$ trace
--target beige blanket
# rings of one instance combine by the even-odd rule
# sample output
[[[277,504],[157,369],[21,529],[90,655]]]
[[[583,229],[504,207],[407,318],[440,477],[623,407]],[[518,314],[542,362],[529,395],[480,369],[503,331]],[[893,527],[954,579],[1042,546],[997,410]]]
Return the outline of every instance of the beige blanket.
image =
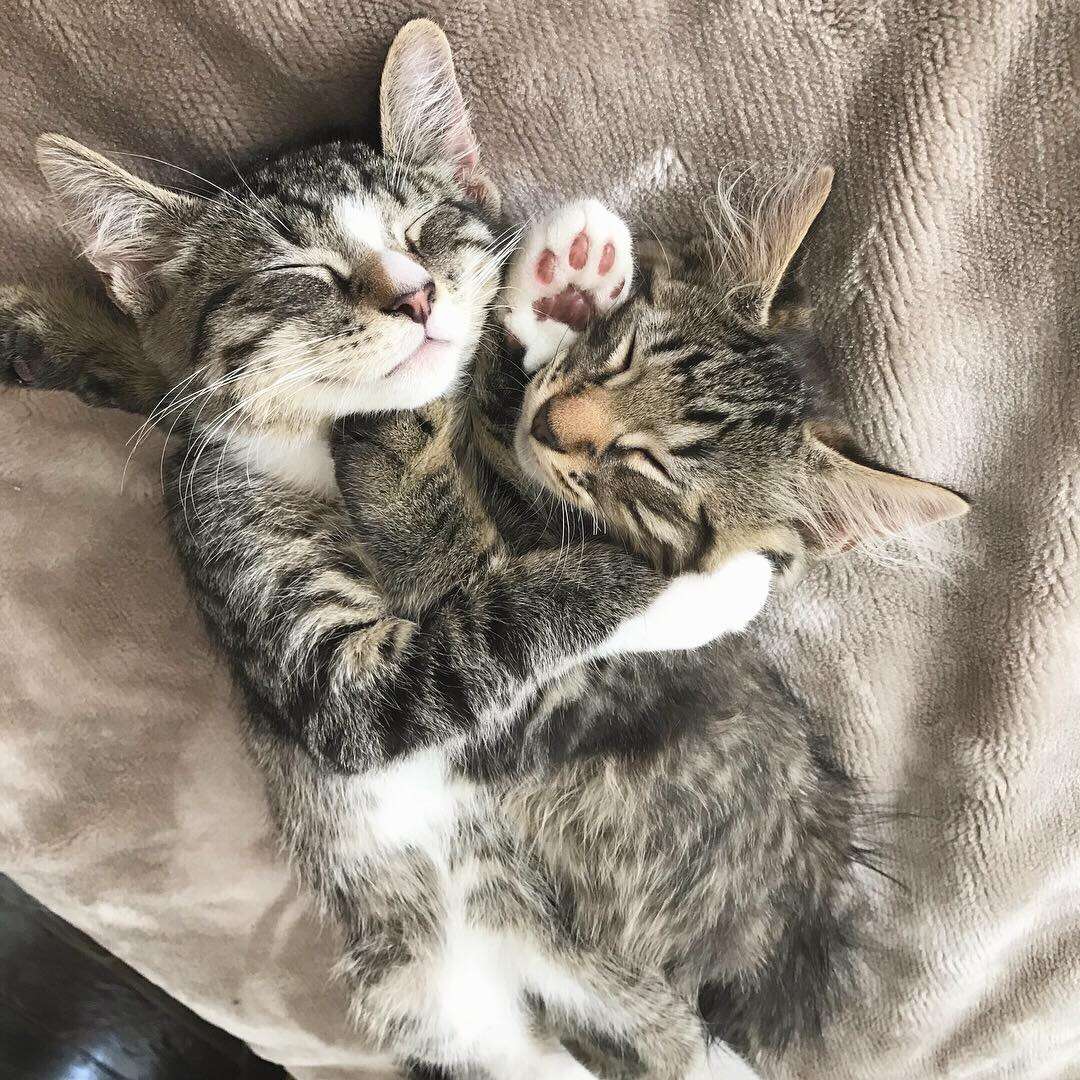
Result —
[[[909,816],[893,826],[894,870],[908,891],[881,893],[884,937],[867,994],[829,1033],[823,1060],[793,1060],[779,1075],[810,1079],[1080,1078],[1080,294],[1080,29],[1075,2],[782,0],[632,2],[615,0],[467,0],[430,6],[451,36],[487,158],[514,206],[532,208],[563,196],[603,192],[639,220],[688,223],[720,164],[805,157],[835,163],[839,176],[808,265],[847,406],[863,439],[884,461],[968,492],[977,509],[944,540],[944,575],[850,559],[822,569],[778,603],[762,631],[805,695],[834,722],[846,763]],[[275,857],[257,778],[242,753],[226,683],[181,588],[161,527],[157,442],[124,467],[132,419],[88,410],[63,397],[0,393],[0,869],[186,1003],[306,1080],[363,1076],[364,1051],[346,1033],[341,990],[326,983],[334,945]],[[71,264],[30,153],[36,132],[59,129],[97,147],[134,151],[214,174],[284,140],[332,127],[371,131],[380,61],[395,29],[420,9],[398,1],[39,0],[3,5],[0,100],[0,275],[30,278]],[[156,178],[180,182],[182,175],[147,163]]]

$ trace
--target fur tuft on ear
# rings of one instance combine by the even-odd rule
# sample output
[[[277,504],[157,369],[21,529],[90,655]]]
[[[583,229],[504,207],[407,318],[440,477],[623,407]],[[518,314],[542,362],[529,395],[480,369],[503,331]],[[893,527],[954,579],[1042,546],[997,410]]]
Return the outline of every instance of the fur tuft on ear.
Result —
[[[728,286],[726,301],[737,315],[756,325],[767,326],[772,322],[773,304],[806,235],[828,197],[834,174],[830,166],[802,170],[769,187],[746,209],[738,209],[736,194],[740,181],[718,183],[716,198],[710,202],[707,212],[714,239],[712,244],[714,272],[720,284]]]
[[[155,270],[171,254],[178,233],[195,204],[193,200],[158,187],[135,176],[80,143],[60,135],[46,133],[37,140],[37,159],[45,180],[67,213],[66,226],[83,245],[83,253],[105,277],[114,300],[122,309],[137,317],[146,314],[155,304],[157,289]]]
[[[453,168],[455,176],[472,198],[497,210],[498,196],[491,182],[479,168],[479,149],[469,121],[467,108],[457,80],[449,43],[443,31],[429,19],[417,19],[408,23],[399,31],[390,48],[381,80],[380,103],[382,141],[385,154],[418,164],[447,163]]]
[[[934,484],[859,463],[811,434],[811,460],[817,471],[815,504],[811,511],[812,548],[827,558],[864,543],[885,538],[910,536],[934,524],[964,515],[970,508],[968,502],[954,492]]]

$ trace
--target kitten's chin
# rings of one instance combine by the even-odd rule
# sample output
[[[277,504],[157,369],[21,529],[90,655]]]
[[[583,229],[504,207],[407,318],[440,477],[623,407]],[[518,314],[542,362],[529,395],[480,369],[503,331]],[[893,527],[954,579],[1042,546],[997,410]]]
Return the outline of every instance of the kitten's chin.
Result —
[[[459,343],[428,340],[387,371],[362,379],[345,377],[324,380],[320,386],[304,388],[303,401],[298,403],[302,411],[316,421],[330,420],[353,414],[415,409],[451,392],[459,384],[466,365],[468,353]]]
[[[390,409],[415,409],[451,392],[460,381],[466,362],[465,352],[458,343],[428,339],[415,352],[378,379],[367,383],[364,389],[368,398],[367,411]]]

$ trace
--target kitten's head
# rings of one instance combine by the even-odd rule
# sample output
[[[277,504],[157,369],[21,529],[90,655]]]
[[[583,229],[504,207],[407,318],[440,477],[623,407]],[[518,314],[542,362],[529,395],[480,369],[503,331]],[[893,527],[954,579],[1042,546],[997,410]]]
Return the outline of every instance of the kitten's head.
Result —
[[[517,457],[527,474],[567,502],[587,510],[627,544],[670,572],[709,568],[740,549],[776,552],[789,565],[965,513],[968,504],[948,490],[863,464],[843,427],[829,415],[812,356],[806,309],[799,307],[792,261],[829,191],[831,170],[816,170],[768,193],[745,218],[724,201],[711,260],[676,281],[656,267],[643,273],[644,283],[624,306],[593,322],[571,347],[536,375],[526,394],[516,436]]]
[[[496,227],[498,196],[477,165],[477,151],[445,37],[433,23],[419,19],[402,29],[389,52],[381,86],[382,155],[360,144],[340,141],[281,154],[206,197],[172,192],[139,179],[100,155],[64,137],[44,135],[37,146],[41,167],[92,263],[103,273],[115,302],[138,321],[147,351],[164,367],[175,402],[188,402],[202,421],[297,428],[352,412],[415,407],[447,392],[461,376],[475,346],[498,283],[501,258]]]

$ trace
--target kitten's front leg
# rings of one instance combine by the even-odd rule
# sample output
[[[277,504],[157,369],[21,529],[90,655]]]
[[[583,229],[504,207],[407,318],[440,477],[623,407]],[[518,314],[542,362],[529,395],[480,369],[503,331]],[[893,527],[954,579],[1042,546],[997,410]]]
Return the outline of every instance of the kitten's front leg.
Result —
[[[455,457],[452,446],[454,415],[452,405],[438,403],[422,411],[350,417],[335,432],[333,446],[337,478],[344,502],[374,575],[398,611],[411,616],[422,613],[449,591],[486,567],[500,548],[500,538]]]
[[[164,396],[168,387],[160,369],[145,356],[135,325],[112,306],[75,287],[33,288],[21,286],[0,286],[0,383],[33,389],[70,391],[90,406],[118,408],[148,416]]]
[[[625,654],[688,650],[702,647],[725,635],[742,631],[763,608],[769,596],[774,570],[768,558],[760,553],[747,551],[735,555],[709,573],[686,573],[672,580],[646,610],[624,622],[599,648],[598,655],[606,657]]]

